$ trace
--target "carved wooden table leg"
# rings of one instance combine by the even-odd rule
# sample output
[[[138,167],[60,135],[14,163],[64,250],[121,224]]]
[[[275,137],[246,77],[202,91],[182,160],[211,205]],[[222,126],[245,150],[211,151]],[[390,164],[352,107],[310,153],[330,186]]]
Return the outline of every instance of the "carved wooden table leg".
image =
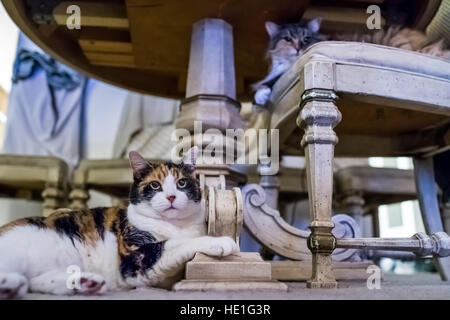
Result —
[[[308,240],[308,246],[312,253],[313,272],[311,280],[307,284],[309,288],[336,288],[337,284],[332,268],[332,260],[331,255],[336,245],[336,240],[332,233],[334,225],[331,219],[332,209],[333,171],[334,145],[339,141],[333,129],[341,120],[341,114],[333,101],[338,98],[332,90],[312,90],[305,92],[302,98],[304,104],[297,123],[305,132],[300,145],[304,147],[307,173],[310,213],[312,221],[310,225],[311,234]]]
[[[420,207],[425,228],[428,233],[442,232],[444,229],[440,214],[436,184],[434,176],[433,159],[432,157],[425,158],[415,157],[414,160],[414,169],[416,186]],[[436,264],[441,276],[442,280],[446,281],[450,281],[450,258],[435,258]]]
[[[238,244],[242,223],[242,199],[240,190],[236,187],[246,181],[246,176],[233,169],[227,162],[226,146],[236,141],[224,135],[227,129],[236,129],[244,127],[239,113],[240,105],[236,98],[232,26],[220,19],[204,19],[193,24],[186,97],[181,103],[181,111],[176,122],[177,129],[185,129],[194,135],[190,137],[202,152],[196,168],[203,191],[204,207],[206,211],[209,236],[231,236]],[[209,257],[198,254],[186,266],[186,279],[176,284],[174,290],[190,291],[195,290],[235,290],[260,289],[287,290],[287,285],[271,280],[271,263],[264,262],[258,254],[242,252],[222,259]],[[192,141],[183,141],[179,144],[187,143],[190,145]]]

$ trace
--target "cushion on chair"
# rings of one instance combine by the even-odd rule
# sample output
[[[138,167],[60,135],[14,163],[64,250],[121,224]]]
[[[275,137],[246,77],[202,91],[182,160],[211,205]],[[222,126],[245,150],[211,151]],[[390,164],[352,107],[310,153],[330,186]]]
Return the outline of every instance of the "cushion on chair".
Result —
[[[274,92],[282,92],[291,84],[294,79],[298,77],[298,71],[303,69],[304,65],[312,59],[317,60],[332,60],[338,63],[375,66],[380,68],[395,69],[400,70],[405,72],[416,73],[442,79],[450,80],[450,61],[416,52],[385,46],[366,43],[339,41],[325,41],[316,44],[307,49],[303,55],[293,65],[280,79],[274,86]]]

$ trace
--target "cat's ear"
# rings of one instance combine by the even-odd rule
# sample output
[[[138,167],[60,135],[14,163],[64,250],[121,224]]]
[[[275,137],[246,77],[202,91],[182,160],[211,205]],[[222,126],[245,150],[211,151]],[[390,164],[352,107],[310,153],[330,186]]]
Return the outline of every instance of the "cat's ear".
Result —
[[[322,21],[322,18],[318,17],[317,18],[310,20],[307,25],[308,29],[313,33],[315,33],[319,32]]]
[[[267,32],[271,38],[275,37],[278,32],[279,32],[280,28],[281,27],[277,24],[273,22],[269,21],[268,20],[265,24],[265,29],[266,27]]]
[[[150,163],[142,157],[139,153],[135,151],[131,151],[129,154],[129,159],[133,172],[133,177],[136,179],[141,179],[152,170],[152,167]]]
[[[191,170],[194,170],[198,155],[198,148],[199,147],[195,146],[191,148],[183,155],[183,164],[191,168]]]

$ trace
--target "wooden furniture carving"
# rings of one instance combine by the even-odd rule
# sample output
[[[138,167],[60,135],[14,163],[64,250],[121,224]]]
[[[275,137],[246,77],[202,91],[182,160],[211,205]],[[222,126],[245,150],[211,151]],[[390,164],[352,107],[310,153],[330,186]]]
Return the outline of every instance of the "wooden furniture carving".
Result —
[[[181,140],[179,146],[185,151],[193,142],[202,152],[197,171],[199,175],[208,226],[208,234],[212,236],[230,236],[238,242],[242,225],[242,198],[240,189],[235,187],[246,182],[246,176],[227,164],[228,156],[225,151],[229,144],[235,144],[234,138],[225,135],[225,129],[238,129],[244,127],[239,114],[240,103],[236,101],[236,88],[234,66],[233,33],[231,25],[221,19],[203,19],[193,24],[186,93],[186,97],[181,103],[181,111],[176,122],[177,128],[189,131],[191,135],[188,139]],[[222,259],[197,255],[187,266],[186,279],[176,284],[173,290],[184,291],[211,289],[220,290],[227,289],[270,288],[274,290],[287,290],[287,286],[271,279],[271,264],[263,261],[257,253],[240,253],[239,256],[232,256]],[[250,274],[239,272],[244,265],[254,271]],[[230,275],[239,274],[239,283]]]
[[[336,155],[351,156],[414,156],[418,159],[431,151],[438,152],[447,148],[443,138],[450,127],[450,62],[407,51],[368,44],[339,42],[327,42],[314,45],[286,72],[274,86],[271,99],[273,107],[271,127],[280,129],[280,144],[286,153],[305,154],[308,178],[308,188],[311,206],[312,224],[312,234],[308,243],[315,257],[313,261],[313,274],[309,287],[332,287],[336,285],[331,267],[331,254],[341,243],[332,236],[331,203],[332,180],[331,175],[334,146],[338,140],[332,128],[340,122],[336,129],[339,139],[336,149]],[[440,219],[437,203],[437,195],[434,188],[425,189],[421,184],[431,186],[432,170],[423,164],[425,160],[415,160],[417,187],[422,208],[427,207],[422,213],[428,234],[442,231],[442,227],[437,224],[433,230],[430,222]],[[298,144],[298,136],[303,136],[302,143],[303,151]],[[377,239],[370,239],[363,244],[376,243]],[[440,259],[441,267],[446,266],[445,259]],[[408,121],[399,121],[407,115]],[[293,120],[299,114],[298,121]]]
[[[12,155],[5,155],[0,155],[0,195],[13,198],[23,198],[29,200],[43,200],[43,215],[47,215],[56,209],[66,207],[66,203],[68,182],[68,168],[65,162],[57,158],[51,157]]]
[[[214,187],[208,186],[207,191],[205,196],[206,200],[206,209],[207,214],[206,218],[208,226],[208,235],[213,236],[228,236],[235,240],[238,245],[243,224],[242,197],[241,191],[238,187],[231,190],[218,189]]]
[[[259,241],[268,248],[280,255],[293,260],[311,260],[312,256],[307,244],[307,240],[312,232],[295,228],[282,219],[278,211],[274,209],[265,202],[267,197],[261,186],[255,184],[251,184],[245,186],[242,190],[243,195],[244,215],[244,222],[246,227],[253,235]],[[359,228],[354,220],[350,217],[346,215],[334,215],[333,220],[335,227],[333,231],[336,237],[360,237],[360,233]],[[348,260],[355,254],[355,250],[336,250],[333,255],[334,261],[343,261]]]
[[[284,284],[276,281],[272,277],[272,267],[270,262],[263,261],[259,253],[241,252],[237,254],[222,258],[210,257],[206,255],[197,253],[193,260],[187,263],[186,268],[185,279],[175,284],[173,289],[177,291],[186,291],[209,290],[221,291],[226,290],[265,290],[286,291],[288,287]],[[230,190],[217,189],[216,187],[208,186],[206,194],[206,208],[208,224],[208,234],[212,236],[230,236],[239,243],[239,236],[243,221],[242,216],[242,198],[240,188],[234,188]]]
[[[335,238],[331,232],[335,225],[331,220],[332,200],[332,188],[333,170],[334,145],[339,141],[333,129],[341,120],[341,114],[335,104],[337,96],[332,90],[320,90],[305,92],[302,97],[301,113],[297,119],[297,123],[305,132],[301,141],[301,145],[304,149],[306,164],[310,212],[312,221],[310,225],[311,233],[308,238],[307,243],[308,247],[312,253],[313,264],[312,277],[308,282],[308,287],[314,288],[323,287],[337,287],[332,269],[331,254],[335,248]],[[327,69],[332,72],[332,64],[325,62],[313,67]],[[317,85],[326,88],[327,86]],[[319,79],[323,81],[327,79]]]

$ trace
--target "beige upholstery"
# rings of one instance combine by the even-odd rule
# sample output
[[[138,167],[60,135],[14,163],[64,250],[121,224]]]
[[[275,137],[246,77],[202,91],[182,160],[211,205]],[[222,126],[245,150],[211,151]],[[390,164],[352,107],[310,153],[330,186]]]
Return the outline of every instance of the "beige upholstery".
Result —
[[[336,104],[342,115],[342,121],[336,128],[340,141],[336,148],[336,155],[341,156],[390,156],[411,155],[419,152],[430,151],[444,147],[449,143],[441,140],[446,134],[446,128],[450,121],[450,61],[406,50],[372,44],[351,42],[335,42],[331,41],[316,44],[309,48],[304,54],[276,83],[271,96],[272,112],[270,127],[274,129],[280,129],[280,148],[283,153],[303,155],[297,136],[302,133],[295,122],[300,111],[301,95],[311,89],[322,89],[334,91],[339,97]]]
[[[443,79],[450,80],[450,61],[416,52],[385,46],[363,43],[340,41],[326,41],[311,46],[303,55],[275,85],[274,90],[274,96],[284,90],[294,78],[298,77],[297,71],[302,70],[306,62],[312,59],[327,60],[332,60],[338,63],[373,66],[379,68],[390,68],[405,72],[417,73],[422,76],[426,75],[432,77]],[[450,92],[446,92],[449,93],[441,98],[446,100],[448,105],[450,97]]]

